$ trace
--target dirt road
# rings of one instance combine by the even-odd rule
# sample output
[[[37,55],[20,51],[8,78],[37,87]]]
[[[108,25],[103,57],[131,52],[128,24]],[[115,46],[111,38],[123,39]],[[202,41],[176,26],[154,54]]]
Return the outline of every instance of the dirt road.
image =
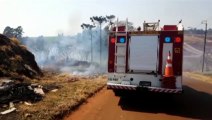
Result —
[[[65,120],[157,120],[161,119],[164,120],[199,119],[212,120],[212,84],[208,84],[204,82],[191,79],[184,77],[184,94],[180,95],[169,96],[161,94],[160,95],[156,94],[140,94],[133,92],[129,93],[125,96],[120,98],[114,95],[113,91],[105,89],[102,90],[93,97],[91,98],[84,104],[78,109],[70,115],[65,118]]]

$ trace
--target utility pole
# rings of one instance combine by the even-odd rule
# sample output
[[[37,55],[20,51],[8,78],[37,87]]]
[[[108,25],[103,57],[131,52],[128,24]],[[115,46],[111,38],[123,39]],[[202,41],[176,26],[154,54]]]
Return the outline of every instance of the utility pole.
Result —
[[[202,24],[205,24],[205,32],[204,43],[203,56],[202,68],[202,72],[204,72],[204,68],[205,58],[205,54],[206,44],[207,30],[207,20],[202,21]]]
[[[100,65],[101,67],[102,57],[102,46],[101,33],[101,29],[102,25],[101,27],[102,24],[100,22]]]
[[[91,48],[91,63],[93,63],[93,51],[92,47],[93,49],[92,42],[92,27],[90,27],[91,40],[91,46],[90,44]]]

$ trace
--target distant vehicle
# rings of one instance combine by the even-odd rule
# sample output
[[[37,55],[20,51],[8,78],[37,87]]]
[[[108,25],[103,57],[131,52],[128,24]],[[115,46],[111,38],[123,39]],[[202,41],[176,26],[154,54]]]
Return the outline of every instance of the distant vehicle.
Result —
[[[109,45],[108,52],[108,77],[107,88],[115,91],[134,90],[142,90],[144,89],[152,92],[169,93],[182,93],[182,76],[183,54],[184,31],[181,22],[177,25],[164,25],[162,29],[158,26],[160,21],[151,23],[143,22],[143,31],[140,27],[135,30],[128,30],[128,23],[126,20],[126,25],[114,25],[111,29],[109,33],[108,41]]]

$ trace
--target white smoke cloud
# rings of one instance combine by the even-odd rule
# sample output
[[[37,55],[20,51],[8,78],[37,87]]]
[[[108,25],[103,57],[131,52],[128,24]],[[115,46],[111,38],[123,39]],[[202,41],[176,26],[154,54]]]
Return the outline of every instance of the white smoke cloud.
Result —
[[[104,43],[106,42],[102,42],[103,49],[102,50],[102,56],[103,62],[102,60],[102,65],[99,65],[99,34],[98,30],[95,30],[91,33],[93,33],[93,61],[91,64],[91,43],[90,36],[89,32],[84,31],[84,32],[75,36],[63,36],[63,34],[60,34],[56,37],[46,37],[28,38],[25,40],[25,43],[29,49],[35,56],[37,62],[41,68],[46,69],[51,69],[63,72],[67,72],[71,73],[75,75],[92,75],[106,72],[106,68],[107,48]],[[106,37],[105,38],[104,36],[102,40],[106,41]],[[103,32],[103,34],[105,34],[106,35],[107,34]]]

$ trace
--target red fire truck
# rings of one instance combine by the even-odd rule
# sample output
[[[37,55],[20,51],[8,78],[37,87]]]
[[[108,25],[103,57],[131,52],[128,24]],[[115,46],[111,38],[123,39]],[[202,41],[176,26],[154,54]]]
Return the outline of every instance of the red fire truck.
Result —
[[[137,90],[143,88],[147,90],[152,92],[171,93],[182,93],[182,76],[183,54],[183,42],[184,32],[182,27],[181,22],[177,25],[164,25],[161,29],[159,26],[159,22],[148,23],[144,22],[143,25],[143,29],[139,28],[135,30],[128,30],[128,24],[126,21],[126,25],[116,25],[110,30],[108,40],[109,47],[108,50],[108,77],[107,88],[115,90]]]

